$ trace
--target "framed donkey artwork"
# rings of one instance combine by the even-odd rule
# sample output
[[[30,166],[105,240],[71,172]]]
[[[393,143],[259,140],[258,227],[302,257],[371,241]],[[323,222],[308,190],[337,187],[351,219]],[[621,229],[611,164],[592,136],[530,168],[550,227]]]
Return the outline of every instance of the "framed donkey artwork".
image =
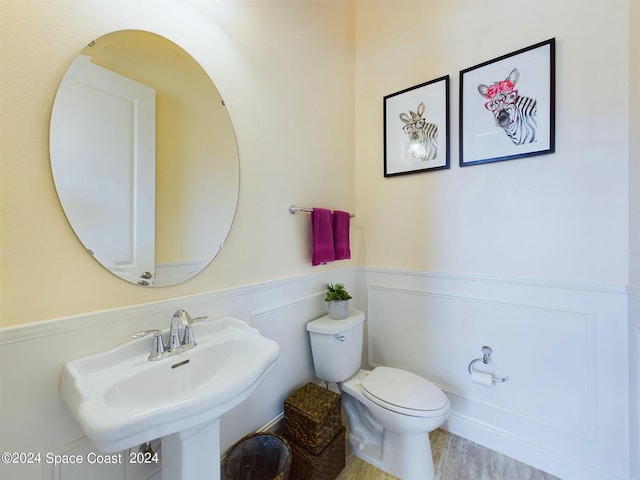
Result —
[[[555,149],[555,39],[551,39],[466,69],[460,72],[460,117],[459,130],[460,166],[466,166],[552,153]]]
[[[449,168],[449,75],[384,96],[384,177]]]

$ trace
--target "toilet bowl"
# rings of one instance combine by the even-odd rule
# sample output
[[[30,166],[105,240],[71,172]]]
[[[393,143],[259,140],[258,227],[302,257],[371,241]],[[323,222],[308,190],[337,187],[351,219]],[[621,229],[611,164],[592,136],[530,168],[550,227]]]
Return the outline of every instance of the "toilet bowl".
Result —
[[[310,333],[313,358],[316,375],[325,381],[338,383],[342,396],[342,402],[349,424],[349,444],[354,454],[383,471],[405,480],[431,480],[435,477],[428,433],[441,426],[447,418],[450,407],[447,397],[438,387],[422,377],[402,369],[386,367],[377,367],[372,370],[359,369],[362,346],[364,313],[353,310],[346,320],[334,320],[324,316],[307,324],[307,329]]]

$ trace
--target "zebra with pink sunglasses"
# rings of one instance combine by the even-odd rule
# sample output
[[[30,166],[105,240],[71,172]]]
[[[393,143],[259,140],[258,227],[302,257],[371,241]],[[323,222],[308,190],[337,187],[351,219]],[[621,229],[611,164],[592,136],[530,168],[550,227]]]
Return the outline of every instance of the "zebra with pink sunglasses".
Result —
[[[515,146],[536,142],[537,116],[537,103],[536,99],[524,96],[520,96],[518,90],[514,88],[520,77],[518,70],[514,68],[505,80],[499,81],[490,86],[480,84],[478,88],[479,94],[488,100],[484,105],[486,109],[492,112],[497,126],[502,127]]]

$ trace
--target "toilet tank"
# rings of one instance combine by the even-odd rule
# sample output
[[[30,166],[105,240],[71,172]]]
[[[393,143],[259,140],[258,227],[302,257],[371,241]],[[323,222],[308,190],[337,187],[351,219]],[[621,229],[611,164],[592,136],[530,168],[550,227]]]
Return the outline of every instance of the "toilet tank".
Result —
[[[364,313],[356,310],[350,310],[348,318],[341,320],[330,319],[328,315],[307,323],[307,331],[309,331],[315,372],[317,377],[327,382],[341,382],[346,380],[360,368],[362,351],[364,319]]]

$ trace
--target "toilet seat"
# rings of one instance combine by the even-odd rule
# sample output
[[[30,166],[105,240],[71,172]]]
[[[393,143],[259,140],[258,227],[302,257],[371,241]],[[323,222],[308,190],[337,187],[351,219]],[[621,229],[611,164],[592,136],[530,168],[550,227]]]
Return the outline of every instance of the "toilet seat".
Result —
[[[446,396],[440,389],[424,378],[404,370],[388,367],[377,367],[362,380],[361,391],[364,396],[381,407],[405,415],[420,417],[430,417],[440,414],[440,410],[448,406],[448,400]]]

